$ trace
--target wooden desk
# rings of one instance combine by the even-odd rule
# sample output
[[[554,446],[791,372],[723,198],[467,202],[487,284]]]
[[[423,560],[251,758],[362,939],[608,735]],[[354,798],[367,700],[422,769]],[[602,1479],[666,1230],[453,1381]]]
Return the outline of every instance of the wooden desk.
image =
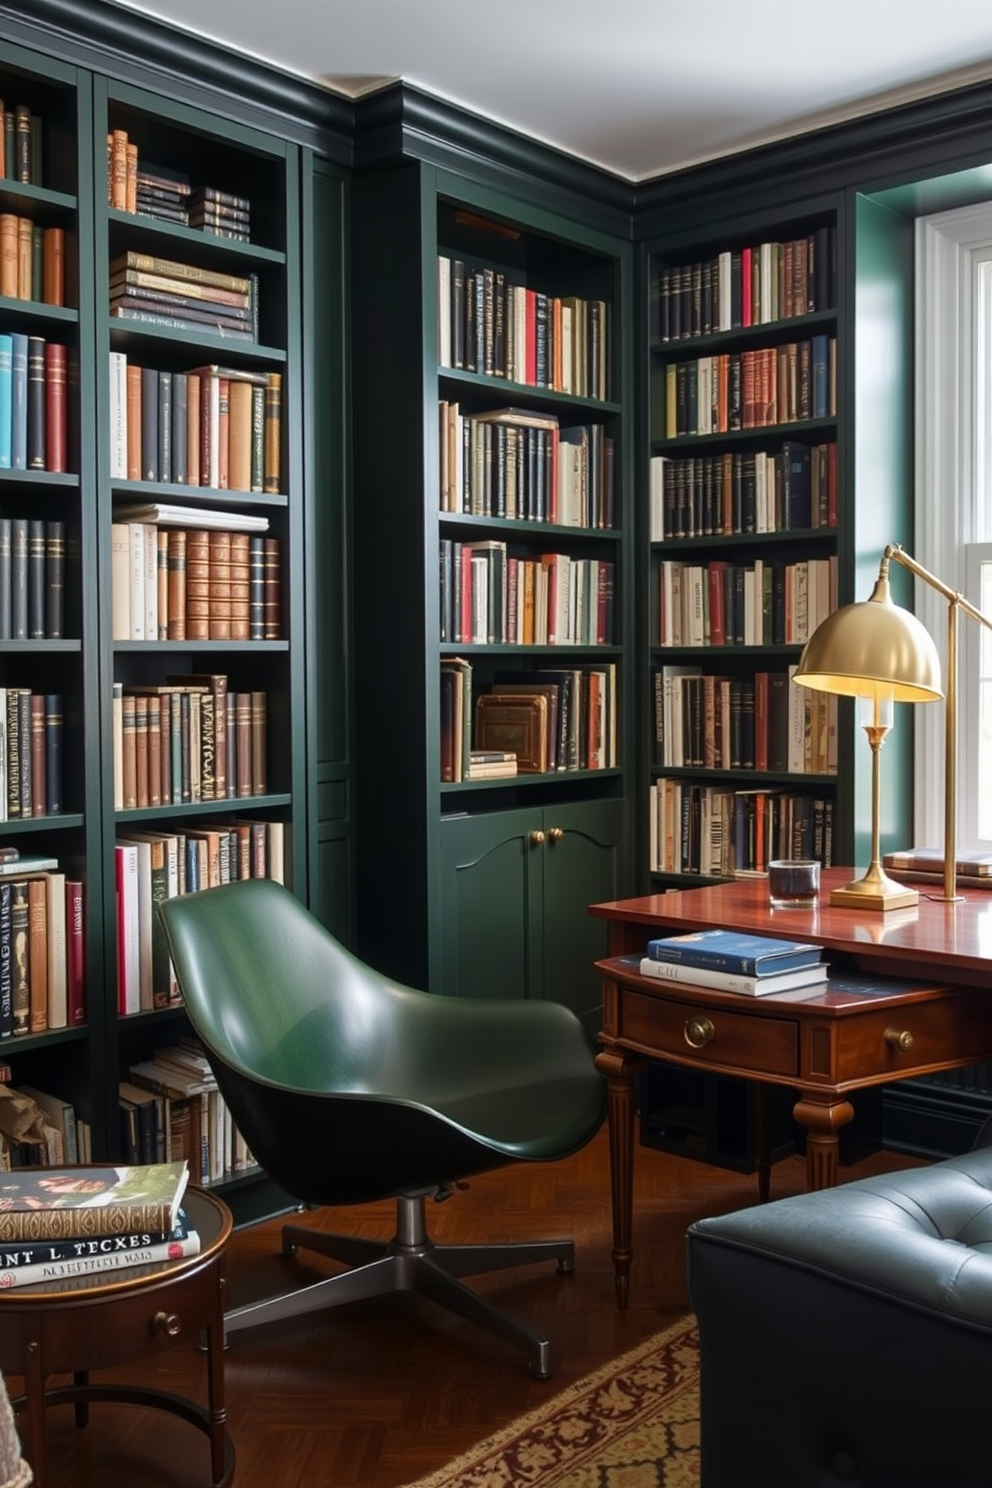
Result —
[[[797,1090],[794,1116],[807,1133],[807,1184],[812,1189],[834,1185],[838,1172],[838,1130],[854,1117],[848,1094],[865,1087],[992,1059],[992,891],[971,890],[956,906],[925,899],[916,907],[885,915],[829,906],[829,890],[854,878],[852,869],[831,869],[821,875],[821,905],[811,910],[772,910],[764,878],[592,905],[589,913],[608,919],[610,958],[596,963],[603,977],[603,1012],[597,1064],[608,1080],[615,1279],[618,1305],[626,1306],[631,1258],[634,1104],[634,1076],[652,1057],[711,1073],[742,1076],[767,1085],[785,1085]],[[814,942],[825,946],[832,976],[826,990],[756,998],[641,977],[631,956],[639,959],[651,934],[719,927]],[[769,1179],[767,1139],[759,1163],[759,1193],[767,1198]]]
[[[233,1222],[226,1206],[212,1194],[190,1188],[183,1204],[201,1238],[201,1252],[195,1256],[129,1268],[86,1275],[51,1290],[41,1283],[0,1292],[0,1366],[4,1374],[24,1377],[24,1394],[13,1399],[14,1409],[29,1411],[27,1451],[37,1488],[47,1488],[48,1482],[44,1412],[48,1403],[73,1402],[77,1426],[87,1425],[89,1402],[116,1401],[164,1409],[193,1425],[209,1438],[212,1488],[226,1488],[234,1473],[234,1449],[226,1430],[223,1365],[223,1317],[226,1289],[226,1250]],[[206,1333],[207,1408],[172,1393],[145,1387],[89,1383],[89,1371],[127,1363],[170,1346],[176,1340],[198,1335]],[[51,1375],[73,1375],[73,1384],[48,1389],[47,1378]]]

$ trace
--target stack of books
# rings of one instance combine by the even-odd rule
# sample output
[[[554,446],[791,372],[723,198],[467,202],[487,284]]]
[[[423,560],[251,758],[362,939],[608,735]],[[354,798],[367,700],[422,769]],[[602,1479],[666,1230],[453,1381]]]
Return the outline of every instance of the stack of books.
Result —
[[[943,884],[945,857],[942,848],[914,847],[883,854],[883,866],[893,877],[903,881],[937,884]],[[992,853],[977,851],[960,852],[955,855],[955,877],[959,887],[992,889]]]
[[[828,981],[828,969],[822,958],[822,947],[809,943],[717,929],[710,929],[650,940],[639,966],[641,974],[653,978],[756,996],[785,993],[801,989],[815,992]]]
[[[110,263],[110,314],[114,317],[201,331],[213,331],[228,338],[254,340],[257,332],[257,281],[255,275],[240,276],[128,250]]]
[[[245,242],[250,241],[250,199],[210,186],[203,186],[195,189],[191,198],[189,212],[189,225],[209,235],[223,237]]]
[[[200,1238],[181,1205],[190,1175],[186,1161],[138,1165],[23,1169],[0,1176],[0,1287],[5,1289],[34,1284],[60,1287],[78,1277],[101,1272],[117,1274],[135,1266],[199,1254]]]

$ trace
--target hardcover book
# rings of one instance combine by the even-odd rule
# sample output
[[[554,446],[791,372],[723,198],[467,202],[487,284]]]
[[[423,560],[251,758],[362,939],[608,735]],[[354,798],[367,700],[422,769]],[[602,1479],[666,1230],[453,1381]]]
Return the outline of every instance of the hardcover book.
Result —
[[[758,977],[816,964],[822,960],[822,947],[813,944],[718,929],[709,929],[649,940],[646,955],[656,961],[675,962],[687,965]]]
[[[476,707],[476,748],[480,750],[498,750],[516,754],[518,773],[544,773],[548,768],[548,699],[542,694],[522,695],[512,700],[505,694],[479,696]]]
[[[944,868],[944,852],[942,848],[915,847],[891,852],[882,855],[885,869],[934,873],[942,876]],[[957,876],[983,878],[992,876],[992,853],[976,851],[955,853],[955,871]]]
[[[674,982],[684,985],[707,987],[752,996],[764,996],[804,988],[814,989],[827,983],[828,977],[827,964],[819,962],[774,974],[756,975],[691,966],[679,961],[664,961],[645,956],[639,961],[639,969],[642,975],[658,980]]]
[[[160,1164],[23,1169],[3,1174],[0,1180],[0,1242],[75,1238],[149,1231],[173,1231],[190,1174],[184,1160]]]

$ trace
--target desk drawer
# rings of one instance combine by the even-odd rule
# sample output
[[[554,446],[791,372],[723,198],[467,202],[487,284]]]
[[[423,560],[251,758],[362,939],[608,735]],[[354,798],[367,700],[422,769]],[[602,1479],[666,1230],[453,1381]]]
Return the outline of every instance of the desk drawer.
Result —
[[[706,1066],[791,1077],[799,1075],[799,1023],[787,1018],[733,1012],[649,995],[620,987],[618,1041],[628,1041],[661,1057],[668,1055]]]

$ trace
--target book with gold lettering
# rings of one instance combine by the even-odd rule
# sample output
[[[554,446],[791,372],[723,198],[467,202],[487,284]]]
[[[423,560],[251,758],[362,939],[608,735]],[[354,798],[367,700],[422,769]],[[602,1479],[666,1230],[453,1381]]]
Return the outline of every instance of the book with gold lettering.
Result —
[[[137,1232],[171,1232],[175,1227],[189,1175],[185,1160],[157,1164],[20,1169],[0,1175],[0,1243],[122,1234]]]

